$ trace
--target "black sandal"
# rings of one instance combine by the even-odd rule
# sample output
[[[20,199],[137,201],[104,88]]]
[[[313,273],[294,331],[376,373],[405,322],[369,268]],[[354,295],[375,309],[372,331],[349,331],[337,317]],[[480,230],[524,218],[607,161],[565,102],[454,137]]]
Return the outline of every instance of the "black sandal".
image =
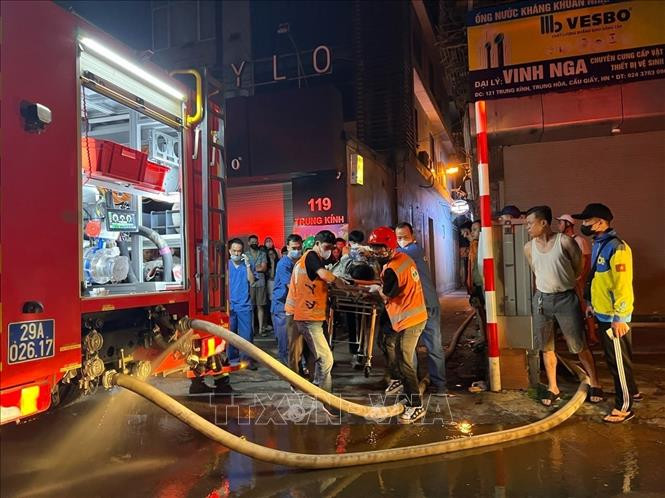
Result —
[[[543,405],[547,407],[551,407],[553,404],[561,399],[560,393],[553,393],[553,392],[549,390],[547,391],[547,395],[545,398],[541,398],[540,400]],[[549,404],[544,402],[549,400]]]
[[[602,388],[600,387],[589,387],[586,400],[587,401],[593,404],[595,404],[599,403],[605,399],[604,393]],[[590,398],[601,398],[596,401],[594,401]]]

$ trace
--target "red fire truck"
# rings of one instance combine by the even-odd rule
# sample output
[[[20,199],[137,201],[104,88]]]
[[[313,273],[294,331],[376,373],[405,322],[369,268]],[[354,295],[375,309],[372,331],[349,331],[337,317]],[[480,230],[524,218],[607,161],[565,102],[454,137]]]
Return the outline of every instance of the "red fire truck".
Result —
[[[59,403],[71,390],[93,393],[108,371],[122,369],[142,376],[183,372],[189,377],[227,372],[241,367],[229,364],[219,339],[179,331],[175,325],[182,316],[198,317],[218,323],[226,322],[224,282],[225,186],[222,108],[211,102],[214,86],[205,71],[182,71],[183,76],[170,76],[154,65],[137,60],[129,49],[88,23],[50,2],[6,1],[2,5],[1,84],[2,121],[0,293],[0,405],[1,422],[20,421]],[[196,84],[196,92],[183,84],[193,76]]]

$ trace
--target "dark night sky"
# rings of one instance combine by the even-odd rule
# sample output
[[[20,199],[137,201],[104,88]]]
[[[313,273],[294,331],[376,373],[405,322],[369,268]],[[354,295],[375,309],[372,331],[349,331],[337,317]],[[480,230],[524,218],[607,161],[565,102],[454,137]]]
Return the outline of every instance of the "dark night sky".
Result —
[[[71,9],[79,15],[98,27],[112,35],[136,50],[144,50],[152,48],[151,31],[151,1],[112,1],[55,1],[64,8]]]

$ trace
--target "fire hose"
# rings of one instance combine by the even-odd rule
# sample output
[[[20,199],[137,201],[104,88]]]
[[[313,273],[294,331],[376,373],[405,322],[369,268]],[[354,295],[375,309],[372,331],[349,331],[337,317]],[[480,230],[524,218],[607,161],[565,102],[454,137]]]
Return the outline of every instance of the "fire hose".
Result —
[[[467,326],[475,316],[475,312],[472,312],[467,316],[463,322],[454,333],[450,343],[445,350],[445,359],[448,359],[453,354],[455,350],[459,340]]]
[[[111,373],[110,383],[127,389],[147,399],[210,439],[232,450],[264,462],[287,466],[312,469],[338,468],[398,461],[437,455],[512,441],[545,432],[562,423],[575,413],[584,403],[590,380],[582,369],[574,364],[580,383],[573,396],[563,407],[541,420],[522,426],[490,433],[413,446],[340,454],[307,454],[284,451],[262,446],[235,435],[215,425],[156,388],[136,378],[120,373]],[[391,413],[396,416],[402,409],[401,405],[395,405],[381,409],[366,407],[336,397],[311,384],[253,345],[232,332],[206,321],[185,319],[183,326],[207,332],[219,337],[263,363],[274,372],[306,393],[331,406],[337,407],[349,413]]]

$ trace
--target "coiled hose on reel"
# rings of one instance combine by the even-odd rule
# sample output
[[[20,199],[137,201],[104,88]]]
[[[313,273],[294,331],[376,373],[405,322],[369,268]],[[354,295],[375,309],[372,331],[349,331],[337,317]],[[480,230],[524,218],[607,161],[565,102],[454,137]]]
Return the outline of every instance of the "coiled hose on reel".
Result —
[[[262,461],[285,466],[313,469],[338,468],[398,461],[436,455],[512,441],[542,433],[560,424],[574,414],[585,401],[589,380],[580,367],[573,366],[581,382],[573,397],[561,408],[544,419],[523,426],[491,433],[413,446],[340,454],[308,454],[288,452],[262,446],[230,433],[210,422],[159,390],[143,381],[121,373],[114,373],[111,378],[111,384],[125,388],[147,399],[212,440],[222,444],[232,450]],[[402,404],[385,407],[369,407],[349,402],[324,391],[310,383],[255,346],[229,330],[206,321],[185,319],[182,328],[203,331],[221,338],[265,365],[284,379],[303,391],[328,405],[351,413],[369,418],[385,418],[399,414],[403,409]]]

